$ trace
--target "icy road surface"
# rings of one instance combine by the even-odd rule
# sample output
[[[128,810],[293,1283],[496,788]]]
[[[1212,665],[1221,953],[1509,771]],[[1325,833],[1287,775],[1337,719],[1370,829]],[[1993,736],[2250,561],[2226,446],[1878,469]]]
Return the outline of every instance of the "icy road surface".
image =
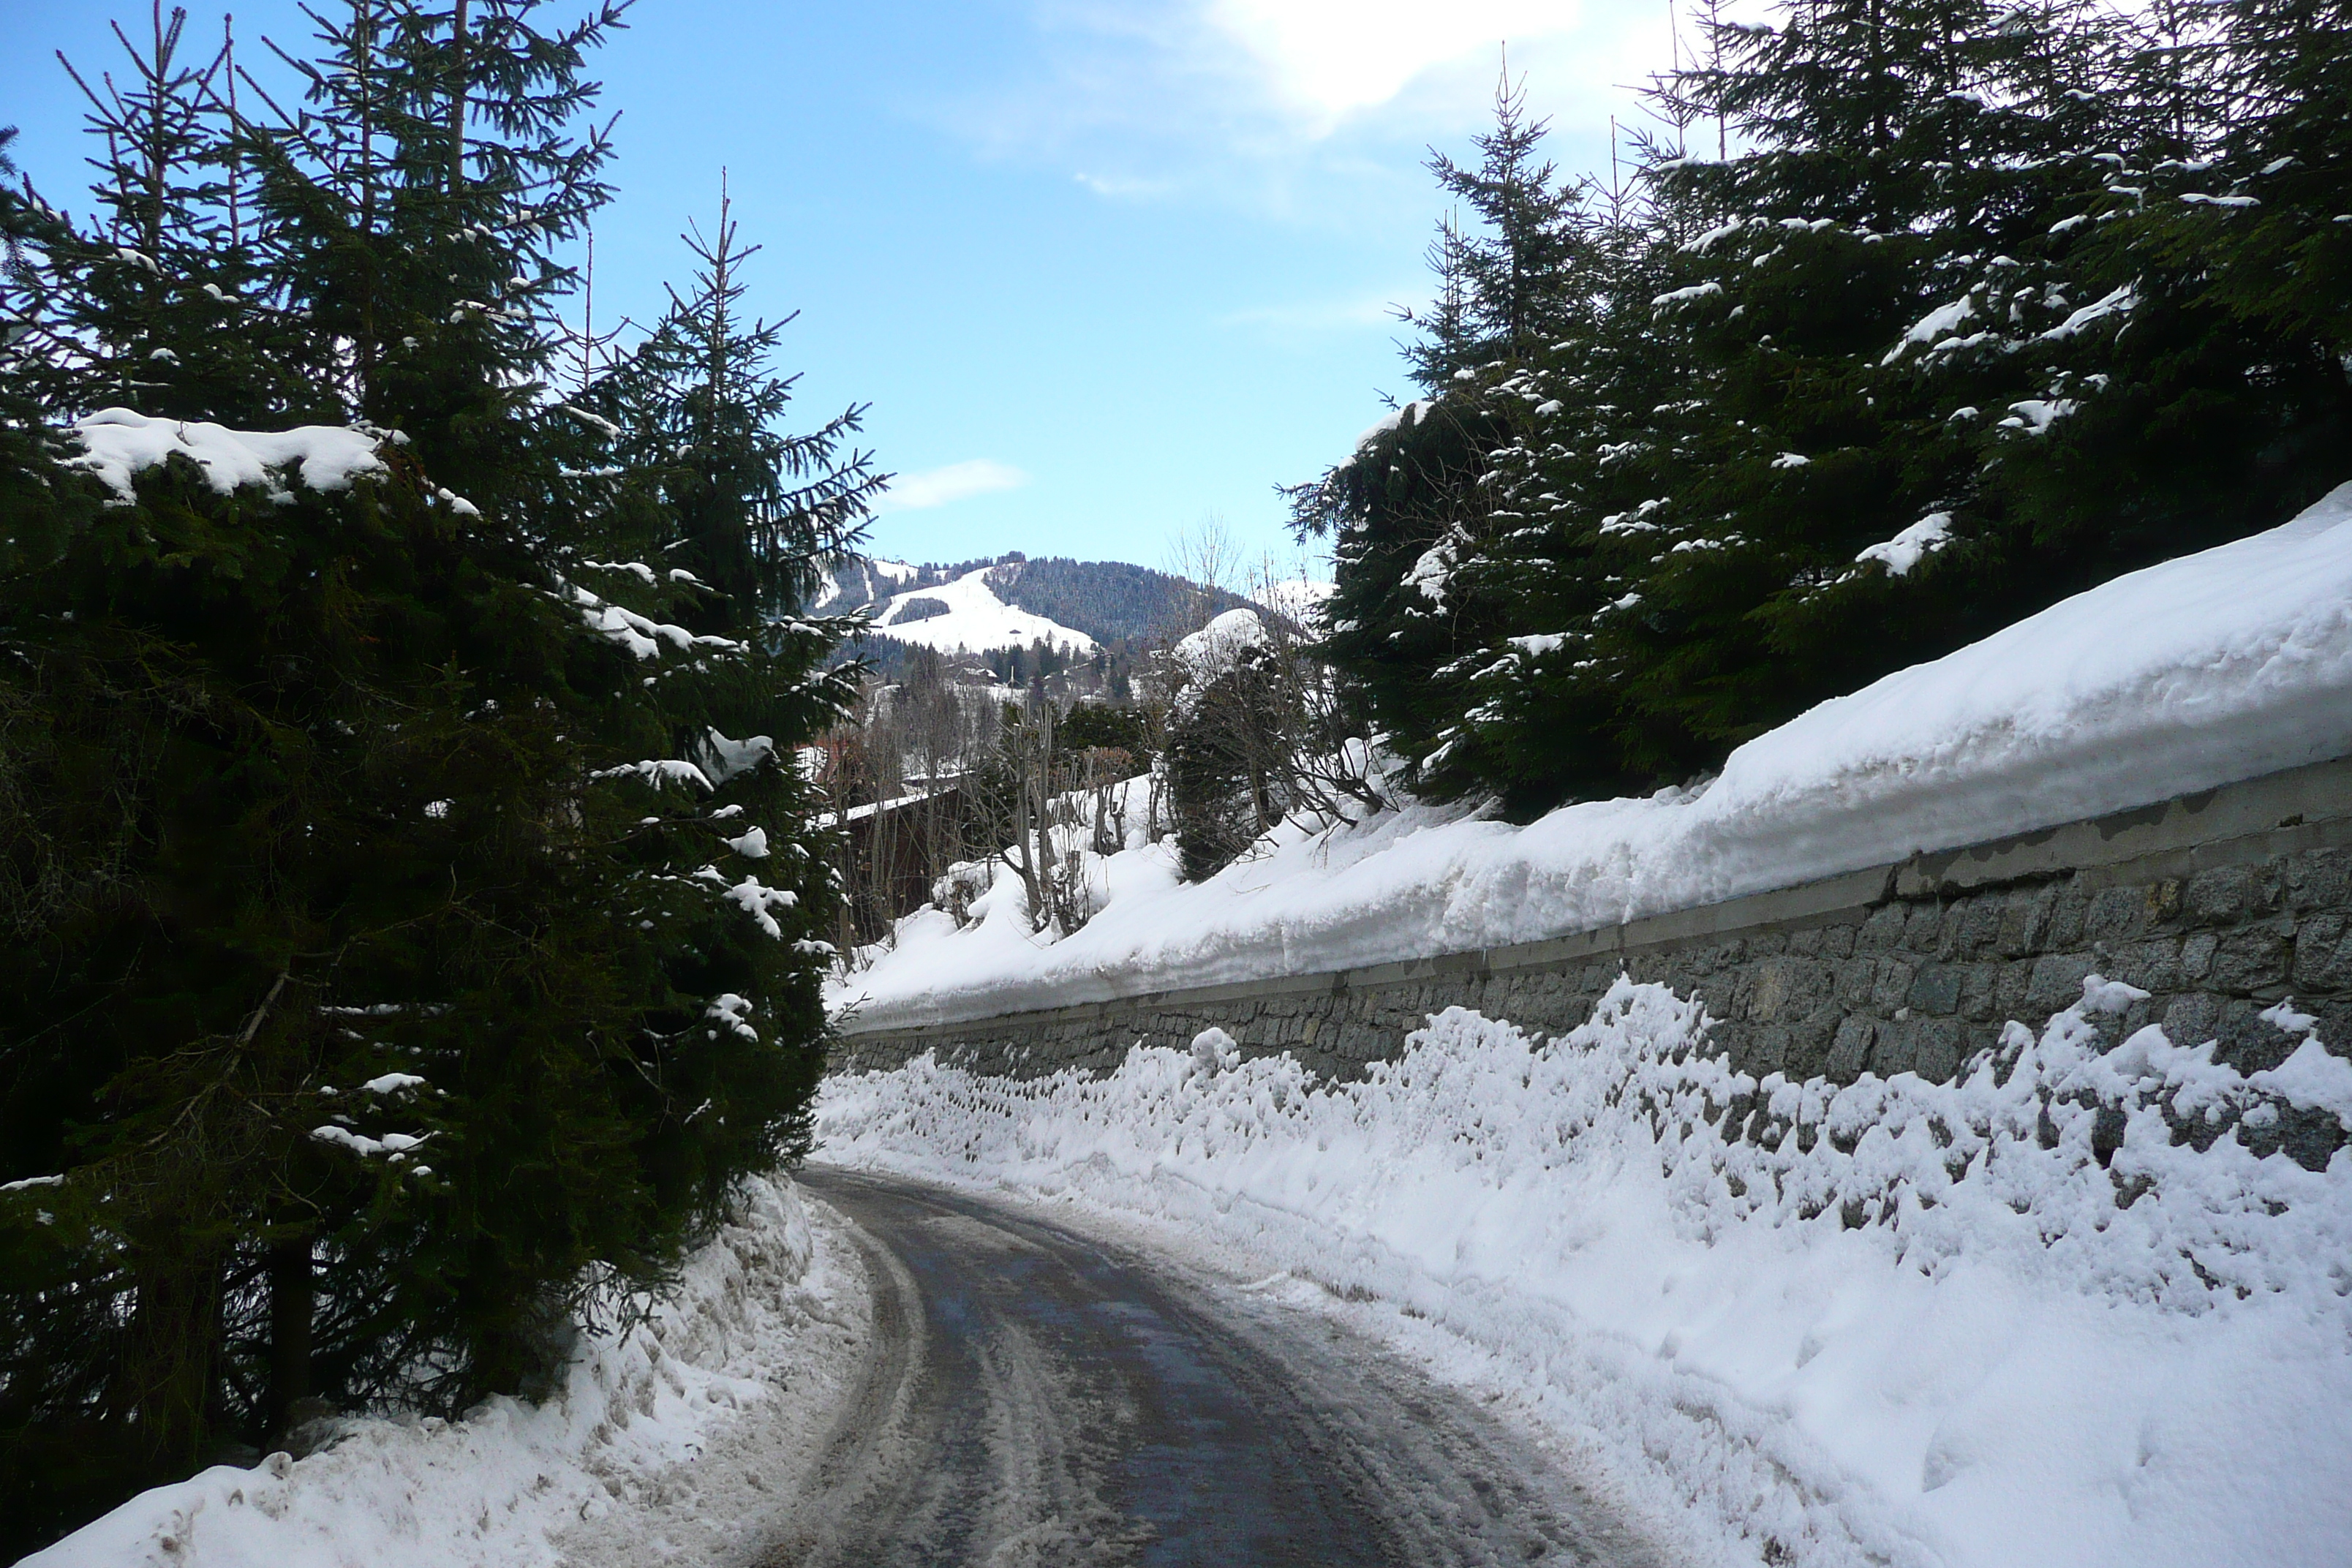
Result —
[[[1181,1266],[1137,1257],[1013,1210],[916,1182],[812,1166],[798,1180],[852,1220],[873,1286],[873,1331],[867,1362],[819,1462],[813,1497],[768,1568],[848,1565],[1139,1565],[1570,1563],[1645,1568],[1662,1562],[1570,1479],[1551,1472],[1528,1444],[1463,1397],[1437,1389],[1393,1355],[1320,1318]]]

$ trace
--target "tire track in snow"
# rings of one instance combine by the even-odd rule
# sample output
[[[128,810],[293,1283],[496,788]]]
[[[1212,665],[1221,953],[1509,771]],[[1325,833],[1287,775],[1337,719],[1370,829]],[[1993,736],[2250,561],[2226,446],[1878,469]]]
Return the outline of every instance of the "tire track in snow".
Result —
[[[1565,1478],[1549,1472],[1488,1415],[1328,1321],[958,1193],[899,1179],[813,1167],[801,1184],[852,1221],[874,1291],[872,1338],[862,1378],[834,1426],[797,1516],[762,1562],[769,1568],[885,1568],[982,1563],[1003,1568],[1262,1563],[1459,1565],[1533,1563],[1645,1568],[1660,1560]]]

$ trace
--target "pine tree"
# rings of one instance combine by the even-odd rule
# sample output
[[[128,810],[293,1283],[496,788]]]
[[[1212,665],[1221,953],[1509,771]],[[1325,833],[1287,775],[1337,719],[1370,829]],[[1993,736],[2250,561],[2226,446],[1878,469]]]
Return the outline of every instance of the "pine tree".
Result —
[[[1425,387],[1440,389],[1463,369],[1484,360],[1523,362],[1585,321],[1582,300],[1571,286],[1591,239],[1581,212],[1587,193],[1583,182],[1564,179],[1554,163],[1537,161],[1549,125],[1527,114],[1525,80],[1514,82],[1506,72],[1496,87],[1493,129],[1471,139],[1481,158],[1475,170],[1437,153],[1427,163],[1441,189],[1471,207],[1481,227],[1467,233],[1450,221],[1443,223],[1430,259],[1441,284],[1435,310],[1422,342],[1408,352],[1408,360]]]
[[[592,1257],[642,1268],[643,1210],[598,1146],[620,1129],[577,1070],[579,1042],[616,1039],[604,956],[619,944],[593,914],[593,868],[563,829],[577,769],[562,730],[593,721],[559,679],[576,634],[502,530],[467,527],[409,465],[348,495],[227,496],[178,461],[141,479],[135,501],[106,507],[64,552],[7,581],[9,793],[25,811],[4,963],[18,1005],[4,1030],[11,1174],[65,1173],[39,1215],[11,1212],[18,1248],[54,1277],[46,1303],[60,1314],[12,1338],[12,1393],[34,1420],[16,1435],[20,1455],[66,1454],[113,1487],[184,1469],[240,1429],[217,1418],[241,1359],[279,1360],[272,1409],[246,1406],[258,1437],[305,1392],[362,1396],[394,1373],[393,1346],[446,1345],[475,1388],[509,1377],[498,1326],[452,1320],[464,1297],[433,1240],[502,1227],[539,1249],[520,1309],[537,1313]],[[234,1281],[293,1247],[320,1278],[266,1269],[280,1331],[293,1331],[284,1293],[359,1312],[341,1329],[299,1335],[328,1372],[317,1384],[226,1310]],[[574,1189],[565,1226],[506,1177],[520,1170]],[[538,1138],[499,1124],[499,1105],[525,1092]],[[438,1142],[415,1162],[385,1131]],[[390,1087],[389,1074],[414,1075],[426,1100]]]
[[[1679,735],[1628,713],[1622,624],[1642,615],[1675,473],[1706,405],[1710,367],[1659,321],[1667,273],[1637,214],[1601,237],[1578,284],[1599,305],[1589,326],[1547,349],[1531,371],[1493,387],[1496,406],[1508,411],[1511,437],[1487,452],[1488,545],[1475,569],[1485,591],[1498,605],[1481,639],[1436,672],[1454,717],[1438,735],[1444,751],[1421,766],[1422,787],[1447,795],[1497,794],[1507,814],[1522,819],[1570,798],[1649,787],[1659,776],[1684,776],[1703,758]]]
[[[888,481],[865,452],[850,447],[863,410],[853,407],[806,434],[779,429],[795,379],[772,369],[784,322],[746,317],[748,247],[724,195],[713,236],[686,238],[698,269],[652,331],[583,392],[574,426],[584,443],[571,471],[606,494],[589,535],[611,561],[577,557],[572,571],[612,602],[655,614],[692,638],[691,659],[656,679],[641,702],[636,746],[697,761],[716,789],[683,818],[689,830],[639,833],[632,878],[678,922],[662,973],[665,1011],[647,1029],[685,1043],[677,1071],[715,1092],[765,1082],[765,1096],[677,1129],[665,1159],[699,1215],[711,1214],[740,1171],[802,1152],[826,1031],[817,979],[834,950],[822,940],[836,897],[827,834],[813,826],[818,804],[792,758],[855,701],[858,669],[826,658],[858,622],[803,614],[830,563],[855,547],[869,504]],[[677,898],[709,861],[711,823],[735,823],[719,836],[745,871],[764,879],[767,920],[747,923],[725,902],[688,916]],[[710,1026],[711,1009],[738,997],[743,1029]],[[667,798],[657,790],[633,790],[648,811]]]
[[[1537,522],[1544,486],[1525,486],[1534,458],[1558,443],[1562,392],[1580,405],[1571,419],[1594,411],[1570,361],[1605,331],[1607,314],[1597,307],[1620,260],[1606,228],[1582,216],[1583,189],[1536,157],[1547,128],[1525,116],[1523,89],[1506,79],[1496,92],[1495,130],[1475,140],[1483,158],[1475,173],[1437,156],[1430,165],[1445,190],[1470,206],[1481,226],[1466,234],[1448,217],[1429,254],[1440,293],[1406,359],[1432,396],[1386,420],[1320,482],[1292,491],[1295,525],[1302,533],[1330,533],[1339,568],[1326,649],[1353,677],[1381,745],[1404,762],[1413,787],[1438,798],[1500,786],[1515,811],[1539,810],[1580,780],[1612,776],[1585,728],[1554,702],[1542,731],[1541,759],[1504,757],[1520,731],[1494,679],[1528,657],[1512,638],[1557,630],[1559,595],[1589,596],[1597,580],[1580,568],[1590,540],[1559,538]]]
[[[1443,390],[1458,372],[1477,365],[1486,356],[1472,317],[1474,303],[1470,281],[1472,244],[1451,214],[1440,220],[1438,232],[1423,255],[1426,266],[1436,284],[1427,309],[1394,308],[1398,319],[1417,330],[1417,339],[1405,347],[1405,358],[1413,376],[1426,390]]]
[[[2352,313],[2342,287],[2352,271],[2352,181],[2345,174],[2352,71],[2343,6],[2235,0],[2187,9],[2162,7],[2145,31],[2135,64],[2144,96],[2163,114],[2147,155],[2116,164],[2084,249],[2108,289],[2109,319],[2069,345],[2081,407],[2027,476],[2045,529],[2095,541],[2097,524],[2081,503],[2104,468],[2110,506],[2143,559],[2272,525],[2352,476]]]
[[[47,247],[47,260],[57,275],[60,321],[74,332],[79,352],[68,400],[83,410],[118,405],[152,415],[224,422],[238,427],[316,411],[307,386],[273,370],[273,351],[293,324],[265,300],[226,104],[234,93],[234,53],[228,39],[201,66],[187,61],[184,10],[153,0],[147,37],[138,45],[116,24],[124,81],[109,70],[92,79],[68,62],[66,67],[89,104],[89,130],[104,152],[91,160],[102,216],[89,231]]]
[[[2313,176],[2307,205],[2267,218],[2253,186],[2297,169],[2282,137],[2326,138],[2336,43],[2317,15],[2165,7],[2139,21],[2063,3],[2000,10],[1975,0],[1842,0],[1792,8],[1776,27],[1711,24],[1708,58],[1664,79],[1653,100],[1669,135],[1639,138],[1643,171],[1607,224],[1566,227],[1543,290],[1573,303],[1554,342],[1498,358],[1492,305],[1514,286],[1491,238],[1440,235],[1441,301],[1407,358],[1433,395],[1294,500],[1301,530],[1334,532],[1339,573],[1328,654],[1359,683],[1370,726],[1428,795],[1493,794],[1517,816],[1575,797],[1685,780],[1811,703],[1954,647],[2115,574],[2275,522],[2341,478],[2347,431],[2342,346],[2313,324],[2335,306],[2302,279],[2328,274],[2326,176]],[[1489,151],[1515,166],[1532,158],[1506,106]],[[1443,165],[1446,194],[1474,200],[1510,184]],[[1712,157],[1682,140],[1715,121]]]
[[[736,292],[697,290],[667,341],[699,348],[693,374],[639,375],[560,405],[544,386],[567,275],[552,249],[601,199],[602,137],[569,142],[563,122],[587,107],[578,68],[613,14],[552,37],[530,29],[528,4],[422,7],[363,0],[326,33],[310,108],[264,127],[238,119],[229,152],[249,162],[258,295],[293,331],[264,341],[269,374],[310,384],[333,419],[373,422],[299,437],[374,449],[374,468],[321,490],[291,468],[227,494],[179,455],[108,490],[45,426],[79,412],[77,344],[177,330],[176,300],[85,290],[49,264],[79,237],[30,195],[0,205],[25,266],[8,279],[36,395],[3,405],[12,485],[57,497],[49,525],[12,534],[0,578],[0,982],[18,1003],[0,1023],[0,1182],[29,1183],[0,1197],[0,1479],[13,1544],[31,1545],[143,1482],[182,1472],[233,1441],[276,1441],[314,1400],[443,1409],[540,1384],[579,1321],[662,1279],[726,1205],[738,1178],[801,1152],[825,1031],[816,984],[834,894],[792,747],[839,707],[845,683],[821,667],[839,626],[792,613],[822,553],[848,543],[877,480],[862,455],[834,456],[855,415],[812,439],[771,432],[786,385],[763,367],[773,331],[730,327]],[[191,135],[165,161],[194,234],[226,191],[200,178],[222,147]],[[724,587],[671,562],[688,546],[743,570]],[[693,428],[687,450],[648,434]]]
[[[2040,390],[2015,355],[2015,339],[2063,320],[2048,226],[2072,214],[2098,165],[2068,149],[2089,132],[2094,95],[2042,69],[2050,18],[1966,3],[1861,1],[1805,7],[1779,28],[1721,27],[1719,62],[1675,79],[1668,90],[1727,121],[1753,148],[1727,161],[1669,159],[1655,176],[1686,233],[1679,288],[1661,294],[1663,331],[1686,338],[1706,388],[1675,474],[1661,477],[1660,559],[1640,576],[1641,610],[1617,621],[1629,708],[1689,756],[1736,743],[1827,696],[1989,628],[1968,614],[1980,594],[1956,594],[1930,611],[1912,591],[1960,559],[1936,559],[1891,609],[1885,574],[1856,570],[1857,555],[1934,517],[1939,543],[1982,531],[1970,502],[1981,488],[1986,437],[1959,408],[2005,405]]]
[[[718,219],[710,237],[692,229],[684,238],[697,267],[688,293],[671,292],[669,310],[597,393],[625,432],[614,454],[635,470],[657,481],[668,514],[667,535],[652,542],[672,567],[688,570],[719,596],[710,602],[734,630],[749,629],[812,601],[823,584],[822,565],[850,550],[865,510],[888,482],[854,446],[866,410],[855,405],[805,434],[787,434],[775,427],[790,404],[796,377],[776,375],[767,368],[790,321],[746,317],[746,268],[761,247],[743,244],[723,184]]]
[[[1436,753],[1460,712],[1452,692],[1431,677],[1480,638],[1465,625],[1485,606],[1469,600],[1455,577],[1465,555],[1474,555],[1486,519],[1476,489],[1489,447],[1507,436],[1490,413],[1466,396],[1445,396],[1410,404],[1366,436],[1353,456],[1318,481],[1291,492],[1296,527],[1302,535],[1328,534],[1337,568],[1337,592],[1326,606],[1325,652],[1356,682],[1378,745],[1411,766]]]
[[[63,363],[73,354],[68,335],[53,309],[52,280],[42,264],[48,251],[70,242],[70,226],[19,181],[8,150],[19,131],[0,127],[0,570],[26,556],[54,550],[88,509],[88,500],[63,480],[58,463],[70,455],[70,446],[48,417],[51,400],[68,379]]]
[[[535,25],[543,0],[453,0],[438,10],[412,0],[352,0],[347,20],[318,20],[316,59],[287,59],[307,83],[307,102],[289,111],[254,93],[273,112],[244,121],[236,150],[256,172],[254,202],[268,233],[269,286],[310,328],[300,353],[308,374],[334,395],[343,417],[404,433],[444,486],[482,507],[533,502],[553,478],[539,446],[541,396],[562,337],[558,307],[576,279],[557,247],[575,238],[611,192],[601,173],[612,149],[603,128],[578,129],[596,90],[582,75],[586,57],[621,22],[613,4],[551,33]]]
[[[2217,8],[2228,47],[2227,78],[2233,106],[2214,170],[2180,172],[2206,190],[2174,190],[2179,227],[2173,244],[2215,260],[2214,297],[2237,315],[2261,321],[2281,333],[2317,342],[2341,358],[2352,351],[2352,224],[2342,220],[2352,209],[2352,12],[2337,0],[2233,0]]]

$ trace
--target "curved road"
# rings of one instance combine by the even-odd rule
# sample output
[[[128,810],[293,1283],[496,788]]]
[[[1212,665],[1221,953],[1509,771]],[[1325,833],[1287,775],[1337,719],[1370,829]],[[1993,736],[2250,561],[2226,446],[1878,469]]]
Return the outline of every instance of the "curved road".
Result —
[[[913,1182],[811,1166],[797,1179],[854,1222],[874,1287],[874,1338],[861,1383],[826,1446],[795,1533],[763,1558],[765,1568],[1165,1565],[1586,1563],[1645,1568],[1657,1560],[1568,1479],[1549,1472],[1487,1415],[1321,1318],[1139,1259],[1008,1208]]]

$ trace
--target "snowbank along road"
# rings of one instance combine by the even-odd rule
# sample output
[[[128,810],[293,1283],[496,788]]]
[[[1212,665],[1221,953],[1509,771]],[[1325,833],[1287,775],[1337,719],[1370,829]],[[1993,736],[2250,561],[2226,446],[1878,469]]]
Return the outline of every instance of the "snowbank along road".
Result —
[[[1087,1237],[957,1193],[894,1178],[811,1167],[801,1183],[854,1222],[872,1282],[874,1331],[865,1372],[824,1450],[808,1504],[765,1562],[772,1568],[845,1564],[1473,1564],[1534,1562],[1645,1568],[1662,1561],[1570,1479],[1551,1472],[1528,1446],[1469,1401],[1433,1387],[1396,1358],[1318,1317],[1254,1297],[1249,1289],[1127,1255]]]

